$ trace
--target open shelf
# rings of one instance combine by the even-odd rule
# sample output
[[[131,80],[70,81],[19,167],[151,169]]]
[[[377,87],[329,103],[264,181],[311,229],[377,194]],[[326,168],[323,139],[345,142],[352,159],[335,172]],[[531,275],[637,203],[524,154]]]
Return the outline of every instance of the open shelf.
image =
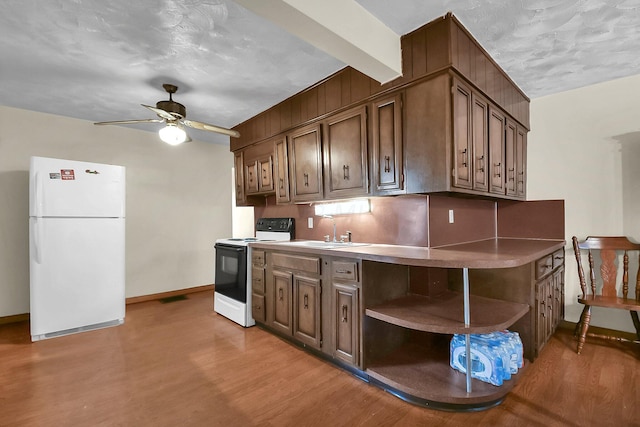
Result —
[[[435,296],[428,297],[417,295],[410,295],[389,301],[380,305],[366,309],[365,314],[379,320],[406,328],[420,331],[449,334],[458,333],[464,334],[473,333],[486,333],[504,329],[510,326],[523,316],[529,311],[529,305],[470,295],[470,326],[466,327],[464,321],[464,310],[463,293],[448,291]]]
[[[433,402],[460,405],[462,409],[478,409],[492,406],[498,403],[512,389],[527,367],[527,364],[501,386],[495,386],[472,378],[472,393],[466,393],[466,375],[449,367],[449,348],[447,344],[450,336],[442,336],[428,343],[414,342],[406,343],[379,361],[374,361],[367,367],[366,372],[371,378],[388,385],[408,396],[402,396],[408,400],[424,400],[428,402]]]

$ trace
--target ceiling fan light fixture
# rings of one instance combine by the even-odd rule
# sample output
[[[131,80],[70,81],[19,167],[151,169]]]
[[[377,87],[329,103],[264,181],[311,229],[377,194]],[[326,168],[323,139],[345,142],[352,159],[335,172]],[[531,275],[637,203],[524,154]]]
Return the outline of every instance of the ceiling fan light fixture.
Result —
[[[162,141],[170,145],[178,145],[186,141],[187,135],[185,131],[174,123],[167,123],[167,125],[159,130],[159,136]]]

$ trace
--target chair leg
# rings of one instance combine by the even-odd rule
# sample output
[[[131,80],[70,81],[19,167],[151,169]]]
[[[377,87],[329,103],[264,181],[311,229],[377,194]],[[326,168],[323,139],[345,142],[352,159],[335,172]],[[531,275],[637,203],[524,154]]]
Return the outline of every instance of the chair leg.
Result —
[[[640,321],[639,316],[637,311],[630,310],[630,315],[631,315],[634,326],[635,327],[638,340],[640,340]]]
[[[581,316],[581,320],[580,322],[581,326],[580,331],[580,335],[578,339],[577,350],[577,354],[580,354],[586,339],[587,331],[588,330],[591,316],[591,306],[586,305]]]
[[[588,308],[589,307],[585,305],[580,316],[579,320],[576,324],[573,335],[575,337],[578,335],[581,329],[581,326],[583,322],[585,314]]]

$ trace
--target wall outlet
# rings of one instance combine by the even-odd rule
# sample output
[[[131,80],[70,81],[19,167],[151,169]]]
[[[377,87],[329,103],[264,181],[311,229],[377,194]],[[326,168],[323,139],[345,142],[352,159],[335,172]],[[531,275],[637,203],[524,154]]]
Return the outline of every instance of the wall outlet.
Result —
[[[313,229],[314,226],[313,221],[313,217],[308,217],[308,227],[309,229]]]
[[[449,223],[452,224],[454,223],[454,210],[450,209],[448,212],[449,218]]]

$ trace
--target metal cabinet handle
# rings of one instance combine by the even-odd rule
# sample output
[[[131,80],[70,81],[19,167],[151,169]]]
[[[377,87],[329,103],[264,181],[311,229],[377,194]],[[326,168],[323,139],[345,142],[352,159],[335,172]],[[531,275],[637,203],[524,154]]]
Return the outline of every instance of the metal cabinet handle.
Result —
[[[308,294],[304,294],[303,300],[304,308],[304,309],[308,309],[309,308],[308,303]]]
[[[352,274],[352,271],[343,269],[338,269],[340,270],[336,270],[336,273],[341,274]]]
[[[385,159],[385,163],[384,172],[386,173],[390,172],[390,156],[385,156],[384,159]]]
[[[280,186],[279,184],[280,189],[283,189],[284,187],[284,182],[283,178],[279,178],[279,180]]]
[[[514,181],[515,177],[515,168],[511,168],[509,169],[508,170],[508,180],[510,181]]]
[[[499,177],[501,177],[501,162],[494,164],[494,176]]]
[[[349,166],[347,165],[343,165],[343,178],[344,180],[348,180],[350,179],[349,174]]]
[[[308,187],[309,185],[309,175],[306,173],[303,174],[304,178],[304,185]]]
[[[462,166],[466,168],[468,167],[468,151],[466,147],[465,149],[463,149],[461,153],[464,157],[463,161],[462,162]]]
[[[480,166],[479,164],[478,171],[480,172],[484,172],[485,166],[485,156],[483,155],[478,158],[479,159],[477,160],[482,162]]]
[[[283,289],[281,288],[280,287],[278,291],[279,293],[279,300],[282,301],[283,301]]]
[[[345,303],[343,306],[342,304],[342,317],[341,322],[345,322],[346,323],[348,319],[348,307]]]

